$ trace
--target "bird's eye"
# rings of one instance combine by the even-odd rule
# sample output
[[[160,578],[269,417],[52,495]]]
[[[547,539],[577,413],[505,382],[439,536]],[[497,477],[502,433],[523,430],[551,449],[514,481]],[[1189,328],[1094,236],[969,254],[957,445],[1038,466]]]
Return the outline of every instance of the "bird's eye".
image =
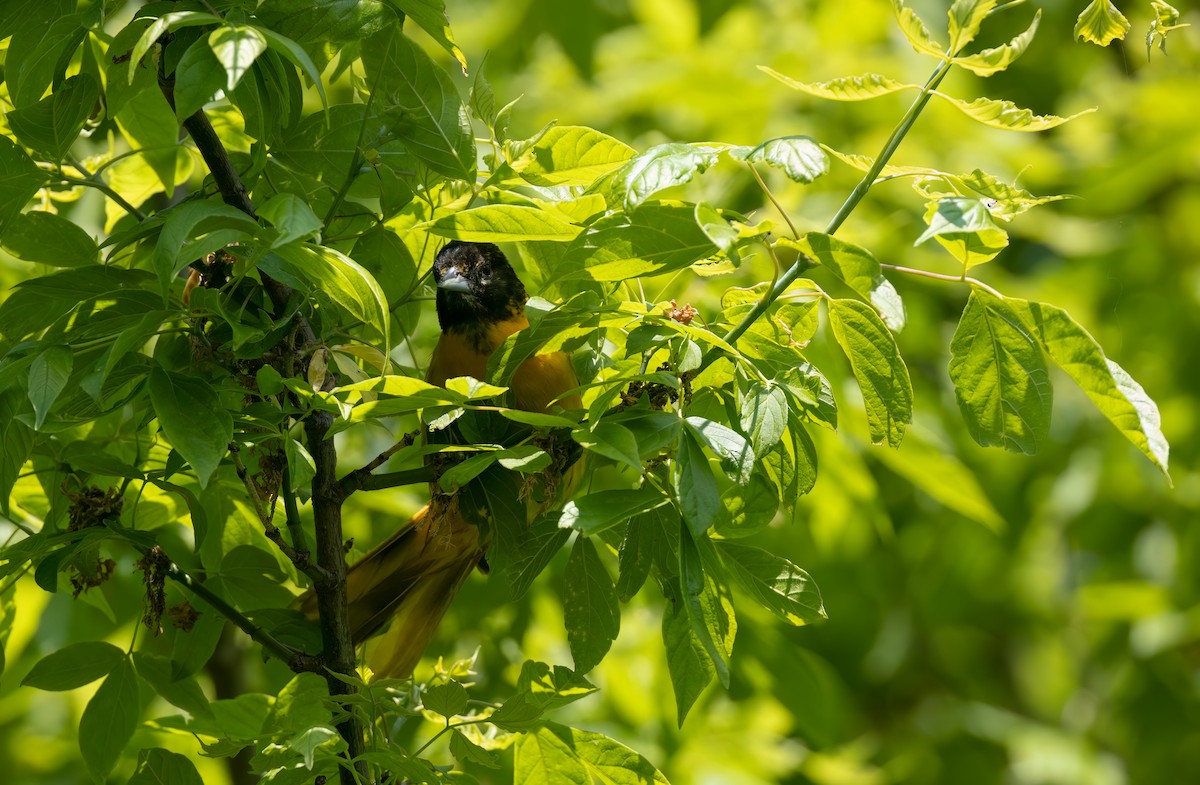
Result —
[[[483,263],[476,269],[480,277],[485,278],[490,277],[491,271],[490,263]]]

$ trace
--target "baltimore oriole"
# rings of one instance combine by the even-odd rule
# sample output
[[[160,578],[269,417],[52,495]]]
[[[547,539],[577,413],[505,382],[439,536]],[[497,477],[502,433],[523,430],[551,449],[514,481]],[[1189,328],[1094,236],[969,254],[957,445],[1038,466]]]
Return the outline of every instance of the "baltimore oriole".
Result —
[[[371,645],[367,661],[376,675],[400,678],[410,676],[458,589],[483,557],[487,542],[480,542],[480,529],[463,518],[456,498],[433,491],[430,503],[348,570],[347,582],[350,622],[355,642],[360,643],[391,621],[390,627]],[[432,355],[426,380],[443,386],[447,379],[462,376],[486,379],[489,355],[511,334],[528,326],[525,288],[504,254],[494,244],[451,241],[438,252],[433,265],[437,314],[442,333]],[[509,384],[512,406],[528,411],[545,412],[555,403],[566,408],[582,408],[577,379],[569,355],[559,352],[533,356],[520,366]],[[315,597],[310,594],[300,605],[311,617],[316,613]],[[560,498],[569,495],[570,481],[560,484]]]

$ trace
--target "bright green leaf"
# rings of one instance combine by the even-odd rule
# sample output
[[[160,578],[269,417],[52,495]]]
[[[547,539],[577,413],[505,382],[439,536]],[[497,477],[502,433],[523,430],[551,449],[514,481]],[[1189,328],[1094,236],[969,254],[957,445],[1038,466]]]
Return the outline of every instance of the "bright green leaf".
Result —
[[[884,277],[879,263],[869,251],[862,247],[819,232],[810,232],[800,238],[797,247],[822,265],[853,290],[871,302],[879,312],[885,323],[894,332],[898,332],[903,328],[906,318],[903,302],[891,283]]]
[[[1110,0],[1094,0],[1078,15],[1074,31],[1075,37],[1101,46],[1107,46],[1114,40],[1123,40],[1131,25],[1128,20]]]
[[[978,32],[983,21],[997,4],[997,0],[955,0],[948,12],[950,44],[950,49],[956,53],[973,41]]]
[[[641,472],[642,466],[637,440],[629,429],[619,424],[602,420],[593,425],[590,429],[582,426],[572,430],[571,437],[584,448]]]
[[[457,60],[461,67],[463,74],[467,74],[468,65],[465,55],[454,40],[447,16],[444,0],[390,0],[388,1],[400,9],[406,16],[411,19]]]
[[[918,245],[933,237],[967,268],[988,262],[1008,245],[1008,234],[993,221],[984,200],[961,197],[948,197],[939,199],[928,207],[924,217],[929,227],[913,244]]]
[[[860,301],[835,299],[829,302],[830,322],[836,339],[846,353],[863,395],[872,442],[895,447],[900,444],[906,426],[912,419],[912,386],[908,371],[893,336],[873,309]]]
[[[613,202],[622,202],[627,211],[632,211],[656,193],[667,188],[684,184],[716,163],[718,154],[715,148],[677,143],[668,143],[655,146],[629,160],[613,174],[609,187]]]
[[[1035,14],[1033,21],[1027,29],[1003,46],[986,49],[976,54],[955,57],[952,62],[971,71],[977,75],[986,77],[1004,70],[1024,53],[1034,38],[1041,18],[1040,8]]]
[[[791,88],[821,98],[840,101],[861,101],[909,89],[921,89],[918,85],[902,83],[882,75],[871,73],[858,76],[842,77],[822,82],[806,83],[795,80],[765,66],[757,66],[760,70]]]
[[[474,242],[507,242],[545,240],[563,242],[571,241],[579,235],[582,229],[547,211],[524,205],[504,204],[493,204],[446,214],[433,221],[421,224],[417,228],[439,236]]]
[[[13,222],[34,195],[45,182],[45,177],[26,152],[5,135],[0,134],[0,235],[4,234],[11,222]]]
[[[618,168],[636,154],[635,150],[617,139],[590,128],[582,126],[555,126],[544,134],[516,160],[511,163],[512,168],[528,182],[540,186],[559,186],[564,185],[585,186]]]
[[[762,162],[776,168],[783,169],[790,179],[799,183],[808,184],[827,172],[829,167],[828,157],[819,145],[808,136],[788,136],[767,141],[754,148],[744,159],[751,163]]]
[[[1095,110],[1091,108],[1066,117],[1051,115],[1036,115],[1031,110],[1019,107],[1010,101],[982,98],[969,102],[953,97],[935,90],[931,92],[945,100],[971,118],[985,125],[1005,130],[1031,132],[1041,131],[1056,127]]]
[[[952,358],[949,369],[959,405],[971,436],[982,446],[998,445],[1007,450],[1031,454],[1037,451],[1048,435],[1053,397],[1053,392],[1043,351],[1030,326],[1025,324],[1020,315],[1008,302],[976,287],[972,292],[951,343]]]
[[[208,38],[210,48],[225,71],[225,91],[230,94],[236,87],[257,58],[267,49],[267,41],[263,34],[256,28],[240,25],[223,25],[212,32]]]
[[[905,5],[904,0],[891,0],[901,30],[916,51],[941,58],[945,56],[945,47],[933,40],[926,25],[916,13]]]
[[[1020,317],[1049,357],[1079,385],[1102,413],[1166,475],[1168,467],[1169,446],[1161,429],[1161,419],[1156,405],[1137,382],[1117,364],[1107,358],[1096,340],[1064,310],[1052,305],[1009,298],[1003,301]]]

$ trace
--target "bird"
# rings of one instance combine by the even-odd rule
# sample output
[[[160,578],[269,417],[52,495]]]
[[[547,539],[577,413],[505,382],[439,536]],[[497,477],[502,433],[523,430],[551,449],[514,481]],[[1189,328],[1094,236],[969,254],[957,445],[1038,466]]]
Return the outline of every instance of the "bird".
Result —
[[[490,532],[481,537],[480,527],[466,520],[454,495],[441,492],[434,482],[429,503],[347,571],[350,630],[357,645],[387,627],[369,648],[366,661],[376,677],[409,678],[456,594],[476,566],[483,566]],[[425,379],[441,387],[453,377],[468,376],[485,381],[489,356],[512,334],[528,326],[525,287],[503,252],[494,244],[453,240],[441,248],[434,259],[432,275],[436,286],[436,309],[441,334],[433,352]],[[555,352],[531,356],[518,367],[509,384],[512,407],[531,412],[548,413],[555,404],[567,409],[582,408],[578,379],[568,353]],[[557,484],[556,498],[565,501],[580,474],[578,463]],[[316,598],[310,591],[300,608],[315,618]]]

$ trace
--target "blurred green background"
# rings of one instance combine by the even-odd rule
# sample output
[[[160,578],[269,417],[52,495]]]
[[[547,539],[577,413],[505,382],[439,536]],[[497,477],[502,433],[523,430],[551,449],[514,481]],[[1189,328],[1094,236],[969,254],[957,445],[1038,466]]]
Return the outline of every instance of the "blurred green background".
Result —
[[[946,373],[950,337],[968,291],[959,285],[891,274],[908,307],[908,327],[897,337],[917,390],[916,424],[896,454],[870,446],[849,368],[823,331],[810,347],[811,360],[832,378],[842,411],[839,434],[817,433],[820,467],[817,489],[757,542],[807,568],[821,588],[831,620],[821,627],[787,628],[746,605],[740,618],[730,692],[712,686],[679,730],[659,634],[661,598],[649,587],[625,610],[620,638],[594,677],[602,692],[559,713],[562,720],[615,737],[649,757],[677,785],[796,783],[839,785],[1002,783],[1020,785],[1200,783],[1200,551],[1196,389],[1200,382],[1200,14],[1180,5],[1192,27],[1171,33],[1165,55],[1144,50],[1150,3],[1120,2],[1133,25],[1127,40],[1103,49],[1071,39],[1081,2],[1046,2],[1039,37],[1010,71],[988,79],[954,73],[942,89],[961,98],[1005,98],[1044,114],[1099,109],[1047,134],[1013,134],[977,126],[949,106],[932,103],[893,161],[964,173],[977,167],[1040,194],[1069,193],[1080,198],[1035,209],[1011,223],[1012,246],[975,274],[1005,293],[1063,305],[1158,402],[1172,453],[1173,488],[1064,378],[1057,376],[1053,439],[1035,458],[981,449],[965,434]],[[883,0],[789,2],[785,0],[447,0],[451,25],[474,68],[483,60],[501,105],[514,98],[513,137],[529,136],[549,121],[592,126],[643,149],[666,140],[748,143],[802,133],[843,152],[874,155],[911,99],[904,94],[856,104],[825,104],[785,88],[755,68],[764,64],[804,82],[874,71],[920,84],[934,63],[912,51]],[[13,689],[33,661],[67,641],[113,630],[88,604],[47,596],[27,581],[15,596],[22,615],[8,646],[9,668],[0,687],[0,763],[21,782],[77,782],[85,776],[73,747],[79,712],[96,685],[62,696]],[[557,596],[565,552],[521,604],[497,607],[485,579],[471,579],[429,652],[455,658],[480,649],[478,697],[505,697],[524,657],[570,664]],[[931,243],[914,248],[924,204],[903,179],[877,186],[839,233],[889,263],[952,273],[951,258]],[[856,181],[857,172],[835,162],[831,175],[804,189],[769,171],[769,182],[802,231],[822,229]],[[688,187],[692,198],[778,221],[748,174],[724,163]],[[769,262],[759,257],[731,276],[648,281],[647,291],[713,311],[723,289],[769,278]],[[947,454],[958,456],[1005,524],[999,532],[944,506],[922,487],[964,482]],[[417,490],[385,496],[359,494],[347,509],[350,532],[368,540],[421,503]],[[1032,3],[989,21],[979,43],[992,47],[1025,28]],[[287,674],[248,655],[250,688],[277,691]],[[196,754],[195,740],[145,729],[146,742]],[[944,29],[944,3],[915,3],[935,32]],[[139,609],[121,606],[111,611],[126,623],[123,646]],[[433,321],[425,314],[416,345],[427,349]],[[206,781],[220,782],[224,768],[201,761]],[[427,726],[401,729],[401,737],[429,736]],[[481,780],[503,782],[511,776],[480,770]],[[6,286],[21,276],[11,265],[3,273]],[[174,712],[156,703],[145,718]]]

